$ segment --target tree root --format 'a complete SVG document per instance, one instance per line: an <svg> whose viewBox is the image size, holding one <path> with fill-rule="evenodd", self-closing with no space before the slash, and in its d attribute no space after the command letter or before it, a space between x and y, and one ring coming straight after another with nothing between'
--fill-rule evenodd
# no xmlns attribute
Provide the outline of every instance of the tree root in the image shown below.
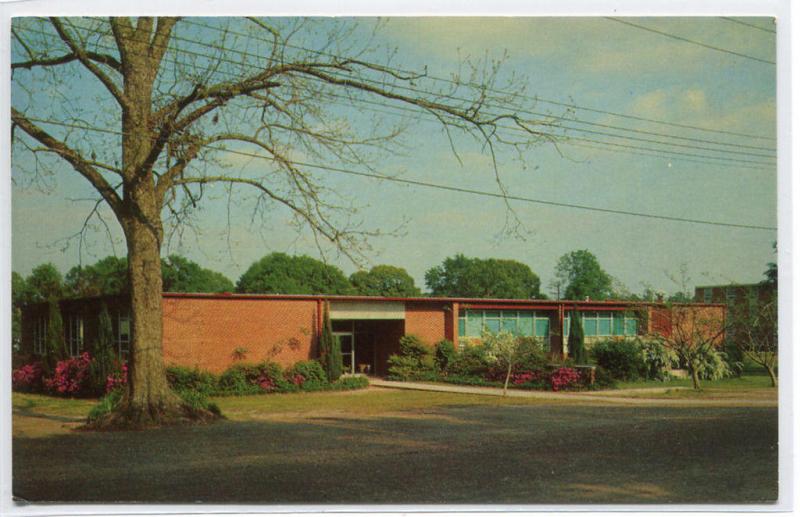
<svg viewBox="0 0 800 517"><path fill-rule="evenodd" d="M224 418L212 404L208 409L191 406L179 400L168 400L168 402L164 401L148 404L134 404L124 400L110 412L86 423L80 430L103 431L126 430L138 430L181 425L207 424Z"/></svg>

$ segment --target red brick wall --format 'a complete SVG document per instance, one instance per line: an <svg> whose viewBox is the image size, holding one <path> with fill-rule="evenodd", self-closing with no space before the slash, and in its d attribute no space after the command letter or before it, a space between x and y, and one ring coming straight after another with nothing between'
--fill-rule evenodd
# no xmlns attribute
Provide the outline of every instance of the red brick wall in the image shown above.
<svg viewBox="0 0 800 517"><path fill-rule="evenodd" d="M446 338L446 321L451 312L444 309L448 302L437 302L406 302L405 334L415 334L426 343L432 345L441 340Z"/></svg>
<svg viewBox="0 0 800 517"><path fill-rule="evenodd" d="M316 302L312 300L261 300L182 298L164 297L163 302L164 334L163 343L165 362L189 367L197 367L219 373L235 363L234 350L240 347L246 349L245 361L252 362L271 360L285 366L315 357L315 342Z"/></svg>

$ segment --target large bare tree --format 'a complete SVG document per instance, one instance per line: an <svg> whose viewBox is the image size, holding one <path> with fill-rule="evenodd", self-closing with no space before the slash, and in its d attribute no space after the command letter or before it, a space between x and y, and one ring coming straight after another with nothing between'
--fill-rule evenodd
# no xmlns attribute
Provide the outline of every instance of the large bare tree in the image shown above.
<svg viewBox="0 0 800 517"><path fill-rule="evenodd" d="M280 206L291 213L298 226L312 233L320 249L335 249L356 260L373 231L352 223L352 205L319 174L313 165L348 167L373 175L381 158L402 148L405 131L429 117L442 127L444 140L458 157L459 146L470 138L491 157L499 191L504 192L494 150L504 146L521 158L531 146L555 139L555 117L528 121L518 114L525 98L515 79L499 85L498 62L484 59L477 65L467 62L446 79L428 77L425 68L414 73L400 68L391 52L373 52L375 44L360 35L364 24L346 20L234 18L226 19L137 18L27 18L15 19L12 29L12 126L15 175L25 171L44 181L57 180L70 168L87 180L118 221L127 243L133 334L128 390L114 417L118 422L142 425L163 423L185 410L166 384L161 343L162 335L160 253L172 229L186 223L211 184L224 184L229 194L240 188L254 191L254 212L263 215L265 206ZM260 173L232 169L223 158L230 152L266 158ZM381 110L404 115L398 119L381 114ZM97 204L89 217L102 215Z"/></svg>

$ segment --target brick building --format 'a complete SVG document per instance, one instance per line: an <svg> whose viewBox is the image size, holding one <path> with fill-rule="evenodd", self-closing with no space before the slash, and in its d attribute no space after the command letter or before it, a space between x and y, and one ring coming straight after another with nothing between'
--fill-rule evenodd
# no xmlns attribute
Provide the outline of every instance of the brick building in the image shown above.
<svg viewBox="0 0 800 517"><path fill-rule="evenodd" d="M317 357L317 342L321 331L324 304L329 303L333 331L341 343L346 371L385 374L388 357L398 351L400 336L413 333L432 346L439 340L449 339L458 347L468 346L485 328L494 332L505 330L539 339L554 355L565 353L570 314L574 308L580 312L587 344L600 339L629 337L653 332L670 333L669 312L663 305L616 301L568 301L447 298L410 298L304 295L201 294L164 293L162 302L163 320L163 350L166 363L199 368L219 373L238 360L257 361L268 359L287 366L299 361ZM125 360L130 352L131 324L127 297L111 296L59 301L64 327L64 339L71 354L77 355L97 339L99 314L103 302L109 309L118 354ZM36 304L24 308L22 322L22 351L35 354L42 354L47 333L48 304ZM724 320L725 306L720 304L690 304L691 310L704 311L720 321Z"/></svg>

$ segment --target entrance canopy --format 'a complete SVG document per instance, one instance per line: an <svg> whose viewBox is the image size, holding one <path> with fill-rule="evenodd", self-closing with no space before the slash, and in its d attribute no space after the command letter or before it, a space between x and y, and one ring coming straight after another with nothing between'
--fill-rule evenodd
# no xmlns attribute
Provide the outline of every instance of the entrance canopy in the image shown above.
<svg viewBox="0 0 800 517"><path fill-rule="evenodd" d="M348 301L336 300L330 302L330 320L405 320L405 303L401 301L382 301L378 302L368 301Z"/></svg>

